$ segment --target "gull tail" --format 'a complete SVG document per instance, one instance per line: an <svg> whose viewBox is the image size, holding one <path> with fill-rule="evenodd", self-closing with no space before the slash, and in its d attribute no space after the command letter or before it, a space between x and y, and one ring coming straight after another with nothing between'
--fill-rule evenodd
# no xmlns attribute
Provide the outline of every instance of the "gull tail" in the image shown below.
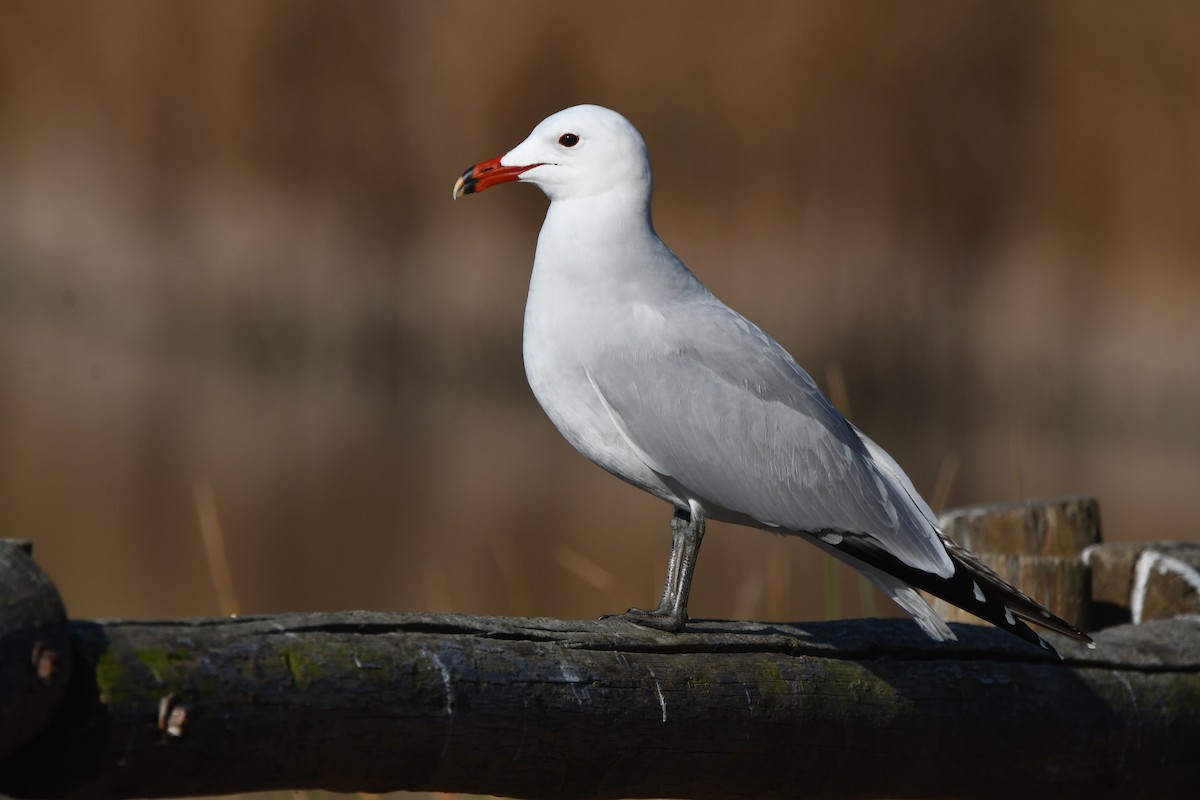
<svg viewBox="0 0 1200 800"><path fill-rule="evenodd" d="M860 568L861 572L900 607L907 612L925 633L936 641L955 641L957 637L947 624L916 589L891 576L876 570L864 570Z"/></svg>
<svg viewBox="0 0 1200 800"><path fill-rule="evenodd" d="M954 640L955 634L917 591L921 589L954 605L1024 640L1056 655L1057 651L1027 625L1027 621L1093 647L1091 639L1068 622L1057 616L1007 582L968 551L943 535L937 533L954 566L954 573L945 577L910 566L866 539L860 537L844 536L837 542L816 540L820 547L859 570L912 617L926 634L937 641Z"/></svg>
<svg viewBox="0 0 1200 800"><path fill-rule="evenodd" d="M1092 639L1069 622L1059 617L1006 581L971 553L939 532L942 541L956 568L954 576L946 581L946 585L922 587L931 593L995 625L1051 651L1057 652L1021 621L1027 621L1063 635L1094 648ZM965 597L968 584L970 595Z"/></svg>
<svg viewBox="0 0 1200 800"><path fill-rule="evenodd" d="M1056 651L1022 621L1028 621L1094 647L1089 637L1011 585L971 553L944 535L939 528L936 516L916 491L911 482L891 456L858 429L853 428L865 445L881 475L894 491L895 503L909 512L909 518L924 534L931 545L940 542L954 571L946 576L945 563L929 563L929 570L913 567L913 559L901 559L870 537L845 536L831 549L861 563L857 566L897 603L909 613L926 633L938 640L953 638L953 634L932 608L912 587L919 588L1056 655Z"/></svg>

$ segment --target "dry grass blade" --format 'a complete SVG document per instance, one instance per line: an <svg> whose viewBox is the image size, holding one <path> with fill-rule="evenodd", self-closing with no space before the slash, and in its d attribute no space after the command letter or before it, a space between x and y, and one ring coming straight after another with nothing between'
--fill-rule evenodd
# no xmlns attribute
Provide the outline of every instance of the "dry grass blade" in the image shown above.
<svg viewBox="0 0 1200 800"><path fill-rule="evenodd" d="M525 571L516 545L511 537L503 534L496 534L490 540L491 552L509 596L513 612L521 617L532 614L535 604L529 588L531 584Z"/></svg>
<svg viewBox="0 0 1200 800"><path fill-rule="evenodd" d="M607 570L590 558L568 546L560 543L555 548L553 554L554 559L563 567L591 586L602 592L609 593L615 584L615 580L611 572Z"/></svg>
<svg viewBox="0 0 1200 800"><path fill-rule="evenodd" d="M1020 498L1026 497L1024 486L1024 474L1021 432L1017 423L1013 422L1010 426L1009 436L1010 454L1014 485L1015 497Z"/></svg>
<svg viewBox="0 0 1200 800"><path fill-rule="evenodd" d="M774 537L767 547L766 580L767 610L769 616L775 619L786 619L789 615L791 592L791 565L792 543L784 537Z"/></svg>
<svg viewBox="0 0 1200 800"><path fill-rule="evenodd" d="M421 565L421 576L424 589L427 609L436 612L449 612L453 610L453 603L449 580L444 569L439 563L426 562Z"/></svg>
<svg viewBox="0 0 1200 800"><path fill-rule="evenodd" d="M194 491L200 528L210 573L217 598L220 614L227 616L236 616L240 609L233 582L230 567L217 512L214 493L211 483L206 480L198 480L194 486Z"/></svg>
<svg viewBox="0 0 1200 800"><path fill-rule="evenodd" d="M943 458L939 467L932 492L930 496L930 507L935 513L939 513L947 507L955 481L957 477L960 465L960 460L955 454L947 454Z"/></svg>

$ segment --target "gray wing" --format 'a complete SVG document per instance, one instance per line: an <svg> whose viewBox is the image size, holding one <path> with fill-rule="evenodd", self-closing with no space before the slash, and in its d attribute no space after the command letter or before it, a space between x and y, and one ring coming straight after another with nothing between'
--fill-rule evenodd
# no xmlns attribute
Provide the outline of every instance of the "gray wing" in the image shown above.
<svg viewBox="0 0 1200 800"><path fill-rule="evenodd" d="M652 469L677 484L709 508L728 516L749 518L764 526L819 535L831 544L853 536L853 546L882 551L917 569L947 576L954 571L927 509L893 460L858 432L828 401L805 371L766 333L714 300L712 304L691 305L679 320L666 311L665 340L633 350L617 349L592 364L588 377L626 439Z"/></svg>

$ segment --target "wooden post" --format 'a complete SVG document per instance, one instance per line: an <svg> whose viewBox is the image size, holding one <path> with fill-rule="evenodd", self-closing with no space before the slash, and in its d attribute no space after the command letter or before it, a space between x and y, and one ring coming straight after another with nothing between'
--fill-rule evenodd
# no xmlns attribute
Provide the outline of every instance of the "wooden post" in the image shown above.
<svg viewBox="0 0 1200 800"><path fill-rule="evenodd" d="M67 686L71 667L71 647L66 613L56 588L30 557L32 546L28 541L0 539L0 757L13 753L43 730L50 722Z"/></svg>
<svg viewBox="0 0 1200 800"><path fill-rule="evenodd" d="M1092 572L1092 592L1093 622L1099 627L1129 622L1140 623L1181 614L1200 614L1200 543L1158 542L1122 542L1101 544L1086 549L1084 557Z"/></svg>
<svg viewBox="0 0 1200 800"><path fill-rule="evenodd" d="M1061 617L1084 630L1089 630L1089 570L1082 557L1084 550L1098 543L1101 537L1099 509L1096 499L1085 497L1063 497L956 509L944 513L939 521L945 534L974 553L987 565L1008 581ZM976 617L936 598L930 598L936 610L947 620L982 624Z"/></svg>

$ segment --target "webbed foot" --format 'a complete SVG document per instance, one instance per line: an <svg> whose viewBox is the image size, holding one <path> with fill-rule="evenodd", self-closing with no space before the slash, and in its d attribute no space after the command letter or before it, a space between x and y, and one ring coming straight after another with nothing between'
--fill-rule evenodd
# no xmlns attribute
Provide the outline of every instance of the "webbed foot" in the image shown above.
<svg viewBox="0 0 1200 800"><path fill-rule="evenodd" d="M682 613L674 613L669 610L657 609L653 611L647 611L636 608L631 608L626 612L621 614L605 615L599 618L603 620L614 620L623 621L667 632L676 633L681 631L686 623L686 615Z"/></svg>

